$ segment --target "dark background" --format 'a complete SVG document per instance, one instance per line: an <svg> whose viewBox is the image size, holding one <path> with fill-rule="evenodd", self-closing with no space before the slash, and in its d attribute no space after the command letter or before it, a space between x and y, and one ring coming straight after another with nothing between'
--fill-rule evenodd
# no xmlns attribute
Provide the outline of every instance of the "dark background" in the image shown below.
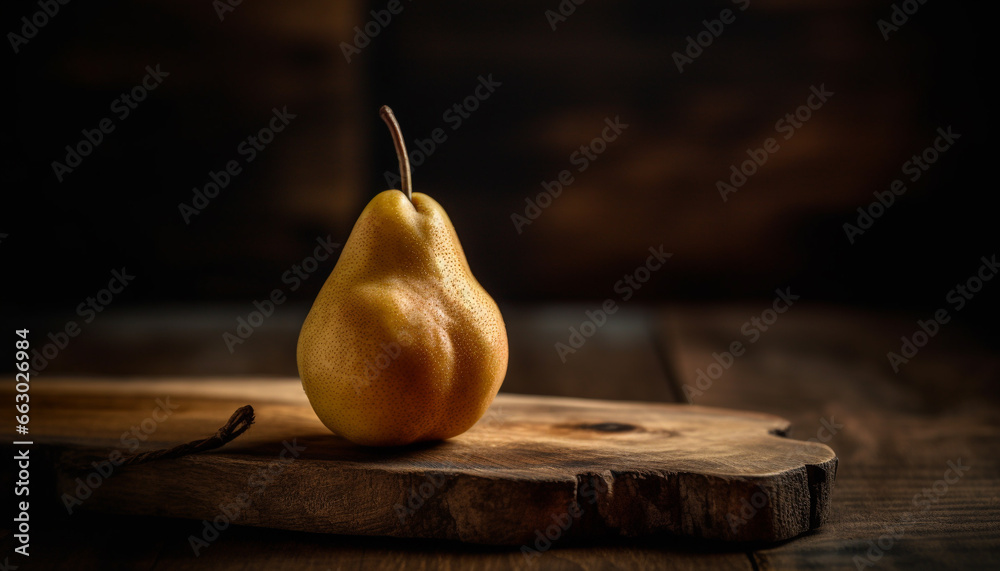
<svg viewBox="0 0 1000 571"><path fill-rule="evenodd" d="M613 283L645 261L647 247L663 244L675 257L636 295L636 304L751 301L764 308L777 288L789 286L806 301L929 317L952 287L971 276L997 245L991 113L984 99L985 62L977 10L964 3L930 0L885 42L875 22L891 14L891 2L755 0L680 74L670 56L733 3L585 2L553 32L544 16L558 1L411 2L348 64L339 47L387 3L295 1L239 4L220 21L210 1L67 3L16 55L7 44L12 98L3 126L4 190L0 248L6 279L5 316L42 334L76 318L75 306L106 285L112 269L126 268L138 277L107 311L155 331L147 339L213 329L212 339L282 283L281 274L310 254L318 235L343 243L366 201L386 187L384 172L396 172L396 158L377 108L392 105L409 145L441 126L449 136L414 173L414 187L441 202L453 220L476 276L503 307L524 303L594 301L614 296ZM725 204L714 184L774 132L775 121L805 102L813 84L836 94ZM842 227L900 176L902 163L932 143L937 128L951 126L963 137L851 246ZM284 106L298 117L187 226L177 208L237 154L237 145ZM171 73L61 184L50 166L109 112L111 102L140 81L148 64ZM605 118L619 116L630 127L520 235L510 220L569 164L569 154L601 132ZM991 282L956 318L984 338L993 337L999 285ZM441 116L447 109L473 93L480 75L491 75L503 84L455 131ZM329 262L289 297L288 330L293 330L334 264ZM77 366L100 336L93 334L59 362L59 371L119 371L110 365ZM4 5L4 32L21 31L20 19L39 10L34 2L9 2Z"/></svg>

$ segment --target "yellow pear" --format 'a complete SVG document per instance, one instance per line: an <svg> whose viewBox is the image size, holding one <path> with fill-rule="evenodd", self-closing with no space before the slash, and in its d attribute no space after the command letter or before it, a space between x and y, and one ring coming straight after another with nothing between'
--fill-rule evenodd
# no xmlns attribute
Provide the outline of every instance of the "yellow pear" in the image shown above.
<svg viewBox="0 0 1000 571"><path fill-rule="evenodd" d="M443 208L428 195L411 192L409 164L399 127L389 107L382 107L381 114L391 130L400 165L403 190L387 190L374 197L360 215L333 270L320 291L302 327L297 348L298 369L306 395L320 420L333 432L357 444L389 446L458 436L474 425L489 408L505 376L508 360L508 344L505 325L497 305L473 276L455 230Z"/></svg>

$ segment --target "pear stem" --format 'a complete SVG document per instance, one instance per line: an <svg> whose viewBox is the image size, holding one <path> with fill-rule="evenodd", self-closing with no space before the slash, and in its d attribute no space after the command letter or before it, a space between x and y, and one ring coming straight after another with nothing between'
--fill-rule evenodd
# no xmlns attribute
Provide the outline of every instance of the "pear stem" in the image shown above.
<svg viewBox="0 0 1000 571"><path fill-rule="evenodd" d="M412 202L412 193L411 172L409 160L402 135L400 126L389 106L383 105L380 109L380 116L389 127L394 144L398 159L401 177L401 189L406 195L408 199Z"/></svg>

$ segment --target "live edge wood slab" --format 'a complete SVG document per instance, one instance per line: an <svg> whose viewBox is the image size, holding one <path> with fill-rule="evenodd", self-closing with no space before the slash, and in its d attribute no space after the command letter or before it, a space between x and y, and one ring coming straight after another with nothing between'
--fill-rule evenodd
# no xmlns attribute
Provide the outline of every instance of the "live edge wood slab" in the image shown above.
<svg viewBox="0 0 1000 571"><path fill-rule="evenodd" d="M78 379L33 381L31 438L55 475L56 494L73 509L173 517L322 533L449 539L485 544L533 546L544 535L556 540L665 533L717 540L773 542L788 539L820 526L827 517L838 460L833 451L824 444L786 439L789 422L771 415L707 407L500 394L487 415L467 433L448 441L387 449L360 448L330 433L315 417L296 379L207 379L111 381ZM256 410L256 424L232 443L211 452L116 469L106 478L110 453L162 449L213 434L235 409L249 403Z"/></svg>

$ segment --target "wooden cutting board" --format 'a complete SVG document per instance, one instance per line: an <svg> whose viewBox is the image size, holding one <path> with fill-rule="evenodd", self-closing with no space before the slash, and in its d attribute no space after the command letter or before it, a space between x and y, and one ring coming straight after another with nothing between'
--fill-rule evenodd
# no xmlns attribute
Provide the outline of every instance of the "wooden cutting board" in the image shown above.
<svg viewBox="0 0 1000 571"><path fill-rule="evenodd" d="M783 438L790 423L770 415L705 407L499 394L487 415L470 431L449 441L389 449L360 448L330 433L313 414L297 379L203 379L113 381L93 379L42 379L31 382L33 470L52 470L62 502L72 509L177 517L206 521L326 533L450 539L479 543L544 547L547 541L666 533L728 541L780 541L819 527L828 514L838 458L826 445ZM110 453L160 449L212 435L237 408L247 403L256 409L256 425L222 449L107 471Z"/></svg>

